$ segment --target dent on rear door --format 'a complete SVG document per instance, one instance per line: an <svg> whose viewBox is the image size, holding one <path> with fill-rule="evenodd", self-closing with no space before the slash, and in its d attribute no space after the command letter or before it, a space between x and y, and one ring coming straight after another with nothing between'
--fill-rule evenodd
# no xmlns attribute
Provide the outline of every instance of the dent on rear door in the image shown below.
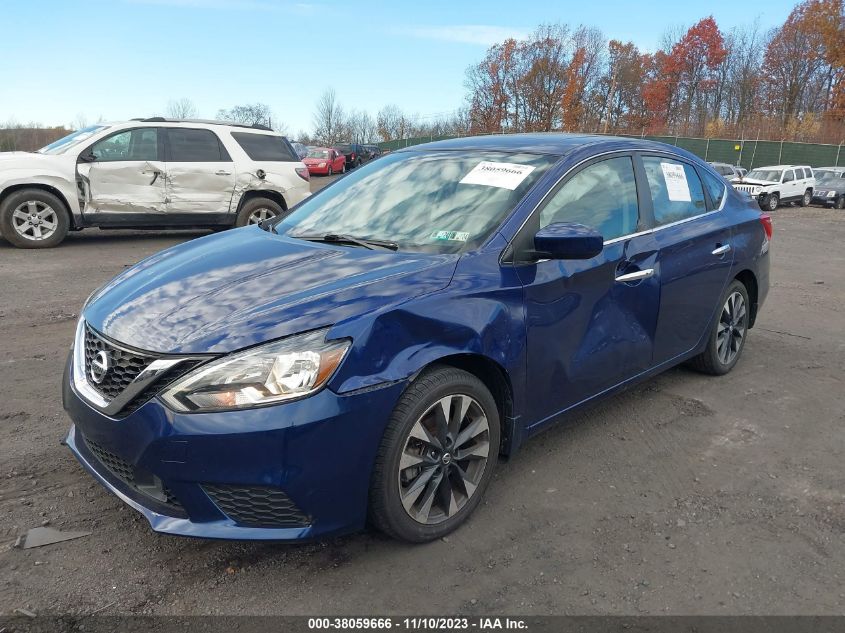
<svg viewBox="0 0 845 633"><path fill-rule="evenodd" d="M225 213L229 211L232 198L234 179L234 168L231 162L207 162L201 163L179 162L168 162L167 181L167 189L168 211L176 213Z"/></svg>

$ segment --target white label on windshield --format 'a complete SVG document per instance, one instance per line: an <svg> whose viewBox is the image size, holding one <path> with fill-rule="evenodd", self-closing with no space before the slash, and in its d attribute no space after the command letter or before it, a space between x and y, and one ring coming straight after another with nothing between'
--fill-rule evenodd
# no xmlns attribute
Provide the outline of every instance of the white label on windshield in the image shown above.
<svg viewBox="0 0 845 633"><path fill-rule="evenodd" d="M513 190L535 169L533 166L489 161L482 161L471 170L459 183L464 184L472 184L489 186Z"/></svg>
<svg viewBox="0 0 845 633"><path fill-rule="evenodd" d="M468 232L444 231L435 231L430 235L430 239L437 240L460 241L465 242L469 239L470 233Z"/></svg>
<svg viewBox="0 0 845 633"><path fill-rule="evenodd" d="M682 201L691 202L691 197L689 187L683 165L661 162L661 166L667 187L668 200L673 201Z"/></svg>

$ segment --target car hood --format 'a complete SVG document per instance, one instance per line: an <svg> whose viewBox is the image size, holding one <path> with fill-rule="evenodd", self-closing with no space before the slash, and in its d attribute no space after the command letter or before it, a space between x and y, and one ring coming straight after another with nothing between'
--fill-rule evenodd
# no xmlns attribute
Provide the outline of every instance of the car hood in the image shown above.
<svg viewBox="0 0 845 633"><path fill-rule="evenodd" d="M51 155L32 152L12 151L14 152L0 152L0 170L18 169L31 169L42 170L50 166L64 164L63 155Z"/></svg>
<svg viewBox="0 0 845 633"><path fill-rule="evenodd" d="M767 181L763 180L753 179L744 178L735 184L747 184L763 186L767 186L776 184L780 184L775 181Z"/></svg>
<svg viewBox="0 0 845 633"><path fill-rule="evenodd" d="M201 238L161 252L128 269L93 295L82 314L91 327L120 343L143 350L175 354L228 352L285 336L330 325L429 293L448 286L459 256L405 253L312 243L279 236L252 226Z"/></svg>
<svg viewBox="0 0 845 633"><path fill-rule="evenodd" d="M302 162L307 165L310 164L314 164L325 163L330 162L331 159L325 158L326 159L314 158L305 158Z"/></svg>

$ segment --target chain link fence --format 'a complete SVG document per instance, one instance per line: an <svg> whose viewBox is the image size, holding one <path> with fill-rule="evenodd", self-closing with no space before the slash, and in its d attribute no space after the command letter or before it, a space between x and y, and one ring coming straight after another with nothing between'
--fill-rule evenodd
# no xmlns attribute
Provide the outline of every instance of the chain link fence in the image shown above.
<svg viewBox="0 0 845 633"><path fill-rule="evenodd" d="M644 136L622 135L634 138L642 138L674 145L687 150L710 162L721 162L742 166L748 169L761 166L784 164L809 165L815 167L845 165L845 154L842 150L842 144L837 145L741 139L714 139L668 136ZM382 151L391 151L428 142L457 138L453 136L424 136L378 143Z"/></svg>

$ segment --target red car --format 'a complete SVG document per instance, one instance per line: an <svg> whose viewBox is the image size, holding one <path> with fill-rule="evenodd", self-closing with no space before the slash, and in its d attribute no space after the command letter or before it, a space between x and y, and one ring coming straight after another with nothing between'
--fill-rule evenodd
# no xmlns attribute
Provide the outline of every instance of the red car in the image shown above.
<svg viewBox="0 0 845 633"><path fill-rule="evenodd" d="M346 169L346 160L344 155L335 149L322 147L311 147L303 161L311 174L333 175L335 173L345 173Z"/></svg>

